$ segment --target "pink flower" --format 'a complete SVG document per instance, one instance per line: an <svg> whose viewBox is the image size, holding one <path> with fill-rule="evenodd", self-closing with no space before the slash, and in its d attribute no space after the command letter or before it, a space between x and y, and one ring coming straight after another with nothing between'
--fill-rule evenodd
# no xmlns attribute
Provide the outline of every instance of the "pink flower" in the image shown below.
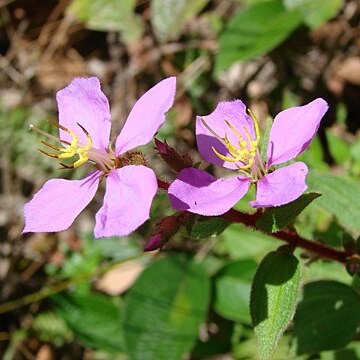
<svg viewBox="0 0 360 360"><path fill-rule="evenodd" d="M296 162L275 170L274 166L291 160L304 151L313 139L317 131L321 120L328 108L327 104L323 99L319 98L303 106L290 108L279 113L275 118L270 132L266 160L262 161L259 150L260 133L257 120L253 114L248 115L245 105L239 100L219 103L214 112L204 117L196 117L196 132L198 149L204 160L237 171L237 175L229 178L223 178L217 179L206 172L195 168L188 168L181 171L168 190L171 203L174 208L208 216L223 214L236 204L246 193L251 184L256 185L257 190L256 199L250 203L254 208L280 206L288 203L298 198L307 188L305 181L308 170L307 166L301 162Z"/></svg>
<svg viewBox="0 0 360 360"><path fill-rule="evenodd" d="M65 230L71 225L76 217L89 203L95 195L101 179L106 179L106 190L102 207L96 214L95 237L122 236L131 233L148 219L151 203L157 191L157 180L153 170L147 167L144 156L139 152L131 150L136 147L148 143L163 123L167 112L172 105L175 95L176 79L172 77L162 81L145 93L136 103L130 113L124 126L117 139L113 151L109 142L111 119L108 100L101 90L99 79L93 78L76 78L66 87L57 93L59 112L59 134L59 138L46 134L40 130L36 130L60 144L60 146L55 146L44 141L42 143L56 152L41 151L47 155L61 159L76 159L71 165L61 164L64 168L74 168L90 161L97 169L86 177L80 180L51 179L44 185L25 206L25 227L23 232L53 232Z"/></svg>

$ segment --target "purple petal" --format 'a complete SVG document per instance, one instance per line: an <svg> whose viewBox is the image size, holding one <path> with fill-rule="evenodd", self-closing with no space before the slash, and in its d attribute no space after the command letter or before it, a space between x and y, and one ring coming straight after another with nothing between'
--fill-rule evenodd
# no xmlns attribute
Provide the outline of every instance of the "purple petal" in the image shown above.
<svg viewBox="0 0 360 360"><path fill-rule="evenodd" d="M257 191L256 200L251 202L251 206L255 208L264 207L271 207L283 205L296 200L307 188L305 181L308 171L307 166L302 162L297 162L276 170L260 179L257 185Z"/></svg>
<svg viewBox="0 0 360 360"><path fill-rule="evenodd" d="M145 222L149 217L150 209L152 201L157 191L157 181L153 170L144 166L129 165L112 171L108 175L106 183L106 190L103 205L96 215L96 224L94 232L96 237L124 236L129 234Z"/></svg>
<svg viewBox="0 0 360 360"><path fill-rule="evenodd" d="M58 92L56 96L59 110L59 123L63 126L77 134L82 144L87 144L86 136L78 124L82 125L90 135L93 142L93 146L98 149L105 150L108 148L111 123L111 118L108 100L101 90L99 80L94 77L89 78L76 78L66 87ZM71 142L71 137L67 132L60 130L61 139Z"/></svg>
<svg viewBox="0 0 360 360"><path fill-rule="evenodd" d="M236 204L247 192L250 184L250 179L246 177L240 176L225 179L225 178L217 179L204 171L193 168L183 169L179 174L177 178L169 187L168 192L171 203L174 208L179 210L183 210L202 215L210 216L223 214Z"/></svg>
<svg viewBox="0 0 360 360"><path fill-rule="evenodd" d="M116 155L119 155L138 146L146 144L151 141L155 134L165 121L165 115L172 105L174 101L176 86L176 77L170 77L160 82L149 90L136 102L129 115L123 128L116 141Z"/></svg>
<svg viewBox="0 0 360 360"><path fill-rule="evenodd" d="M97 190L100 179L99 172L95 172L83 179L79 180L52 179L45 183L44 185L24 207L25 217L25 224L24 233L31 232L54 232L66 230L73 222L76 217L88 204L94 196Z"/></svg>
<svg viewBox="0 0 360 360"><path fill-rule="evenodd" d="M242 135L246 141L247 137L243 127L245 127L254 140L254 128L252 119L246 112L246 106L239 100L228 102L220 102L212 113L206 116L197 116L196 121L196 128L197 146L202 158L208 162L222 166L231 169L237 169L236 165L231 162L225 162L215 155L212 146L220 153L228 157L229 153L225 146L205 127L201 120L202 117L211 129L223 139L226 133L229 139L232 144L237 145L239 141L239 139L229 127L226 123L225 120L231 123Z"/></svg>
<svg viewBox="0 0 360 360"><path fill-rule="evenodd" d="M306 149L314 137L319 127L322 118L328 109L328 105L325 100L319 98L303 106L290 108L279 113L275 118L270 132L267 153L267 161L268 165L274 165L283 163L294 158Z"/></svg>

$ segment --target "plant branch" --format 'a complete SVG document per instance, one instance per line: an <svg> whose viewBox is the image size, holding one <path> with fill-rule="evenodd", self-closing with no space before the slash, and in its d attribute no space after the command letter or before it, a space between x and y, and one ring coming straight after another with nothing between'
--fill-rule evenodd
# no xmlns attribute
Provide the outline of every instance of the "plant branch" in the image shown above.
<svg viewBox="0 0 360 360"><path fill-rule="evenodd" d="M325 258L337 261L341 263L346 263L346 260L349 255L346 251L343 251L332 248L319 242L311 241L303 238L293 231L287 229L272 233L265 233L268 235L285 242L294 247L299 247L317 255L322 258ZM263 233L263 231L257 227L256 222L261 217L262 213L259 211L253 214L246 214L231 208L230 210L220 216L234 223L240 223L253 228ZM170 184L164 181L158 179L158 184L160 188L166 191L169 188Z"/></svg>
<svg viewBox="0 0 360 360"><path fill-rule="evenodd" d="M157 179L158 187L166 191L167 191L170 185L169 183L164 181L160 179Z"/></svg>
<svg viewBox="0 0 360 360"><path fill-rule="evenodd" d="M345 263L348 255L345 251L338 250L330 247L319 242L316 242L305 239L300 236L295 232L286 229L273 233L266 233L266 234L278 239L286 242L290 245L294 247L299 247L308 251L316 254L322 258L325 258L335 260L341 263ZM232 209L229 210L229 211L222 215L222 217L232 222L241 223L247 226L249 226L259 231L264 232L256 226L256 222L262 214L259 211L252 215L241 213L242 212Z"/></svg>

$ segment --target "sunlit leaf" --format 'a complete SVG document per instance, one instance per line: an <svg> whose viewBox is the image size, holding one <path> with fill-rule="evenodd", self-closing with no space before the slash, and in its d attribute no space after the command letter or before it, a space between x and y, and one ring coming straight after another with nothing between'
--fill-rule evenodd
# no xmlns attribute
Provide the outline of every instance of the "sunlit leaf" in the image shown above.
<svg viewBox="0 0 360 360"><path fill-rule="evenodd" d="M243 260L230 264L221 270L219 274L216 276L215 289L216 289L214 307L217 312L224 317L231 320L244 322L248 324L251 323L249 306L250 302L250 297L251 283L256 270L257 264L251 260Z"/></svg>
<svg viewBox="0 0 360 360"><path fill-rule="evenodd" d="M222 254L227 254L233 259L247 259L251 258L257 260L259 260L268 252L275 249L279 244L269 236L261 232L256 231L241 224L232 224L219 236L219 240L215 249Z"/></svg>
<svg viewBox="0 0 360 360"><path fill-rule="evenodd" d="M320 26L324 23L337 15L343 5L343 1L341 0L284 0L284 3L287 8L292 10L297 9L302 13L303 21L311 28L315 28Z"/></svg>
<svg viewBox="0 0 360 360"><path fill-rule="evenodd" d="M53 312L41 312L34 317L32 324L32 328L36 333L38 338L43 341L52 343L57 346L61 346L65 343L73 340L73 335L71 331L62 317Z"/></svg>
<svg viewBox="0 0 360 360"><path fill-rule="evenodd" d="M307 183L309 187L309 190L322 193L323 195L316 201L316 205L320 206L336 217L339 222L348 229L358 233L360 232L360 185L358 181L340 176L334 175L328 172L311 170L307 178Z"/></svg>
<svg viewBox="0 0 360 360"><path fill-rule="evenodd" d="M236 61L247 60L266 53L273 49L288 37L289 37L293 30L297 28L301 22L301 14L296 10L287 10L283 5L281 0L271 0L271 1L256 3L241 11L234 16L229 22L220 37L219 42L219 51L216 58L216 72L219 73L226 69Z"/></svg>
<svg viewBox="0 0 360 360"><path fill-rule="evenodd" d="M293 317L300 292L300 274L299 263L296 257L290 254L280 251L269 253L263 260L259 266L254 278L251 291L250 310L255 333L258 339L259 345L259 352L262 359L270 359L283 333L286 329Z"/></svg>
<svg viewBox="0 0 360 360"><path fill-rule="evenodd" d="M151 3L152 16L151 21L156 37L160 42L164 42L175 39L180 35L181 31L188 20L195 15L204 7L208 0L153 0Z"/></svg>
<svg viewBox="0 0 360 360"><path fill-rule="evenodd" d="M332 131L328 130L327 129L326 134L326 135L329 145L330 152L337 164L342 165L348 160L350 159L351 155L351 149L349 143L340 137L334 135Z"/></svg>
<svg viewBox="0 0 360 360"><path fill-rule="evenodd" d="M77 17L81 21L85 22L87 28L102 31L117 31L121 32L123 39L126 43L130 43L139 39L143 30L143 26L139 18L135 15L134 10L136 4L135 0L75 0L69 5L68 12Z"/></svg>

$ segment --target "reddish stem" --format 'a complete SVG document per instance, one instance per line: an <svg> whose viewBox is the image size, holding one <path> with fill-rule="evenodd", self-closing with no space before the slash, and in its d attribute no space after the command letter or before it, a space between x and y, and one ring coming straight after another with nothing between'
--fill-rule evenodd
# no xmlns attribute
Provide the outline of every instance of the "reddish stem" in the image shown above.
<svg viewBox="0 0 360 360"><path fill-rule="evenodd" d="M266 234L276 238L284 241L294 247L299 247L309 251L315 253L321 257L330 259L335 260L341 263L345 263L348 256L346 252L329 247L323 244L318 242L310 241L301 237L293 231L286 230L282 230L275 233ZM223 214L222 217L231 221L232 222L241 223L247 226L253 227L257 230L262 232L263 231L256 226L256 222L261 215L259 211L252 215L248 214L244 214L234 209L230 209L227 213Z"/></svg>
<svg viewBox="0 0 360 360"><path fill-rule="evenodd" d="M307 240L301 237L295 233L289 231L283 230L276 233L273 233L272 236L284 241L291 245L295 247L299 247L307 250L320 256L320 257L335 260L341 263L346 263L346 258L349 256L346 252L329 247L321 243Z"/></svg>
<svg viewBox="0 0 360 360"><path fill-rule="evenodd" d="M286 242L292 246L302 248L316 254L322 258L325 258L335 260L341 263L346 263L346 260L349 255L344 251L338 250L327 246L319 242L310 241L301 237L293 231L287 230L282 230L275 233L265 233L268 235ZM256 222L261 217L262 213L259 211L253 214L245 214L233 209L232 209L220 216L234 223L241 223L247 226L249 226L259 231L264 232L256 226ZM168 190L170 184L162 180L158 179L158 187L164 190Z"/></svg>
<svg viewBox="0 0 360 360"><path fill-rule="evenodd" d="M158 187L164 190L168 190L168 189L170 185L170 184L160 179L157 179Z"/></svg>

